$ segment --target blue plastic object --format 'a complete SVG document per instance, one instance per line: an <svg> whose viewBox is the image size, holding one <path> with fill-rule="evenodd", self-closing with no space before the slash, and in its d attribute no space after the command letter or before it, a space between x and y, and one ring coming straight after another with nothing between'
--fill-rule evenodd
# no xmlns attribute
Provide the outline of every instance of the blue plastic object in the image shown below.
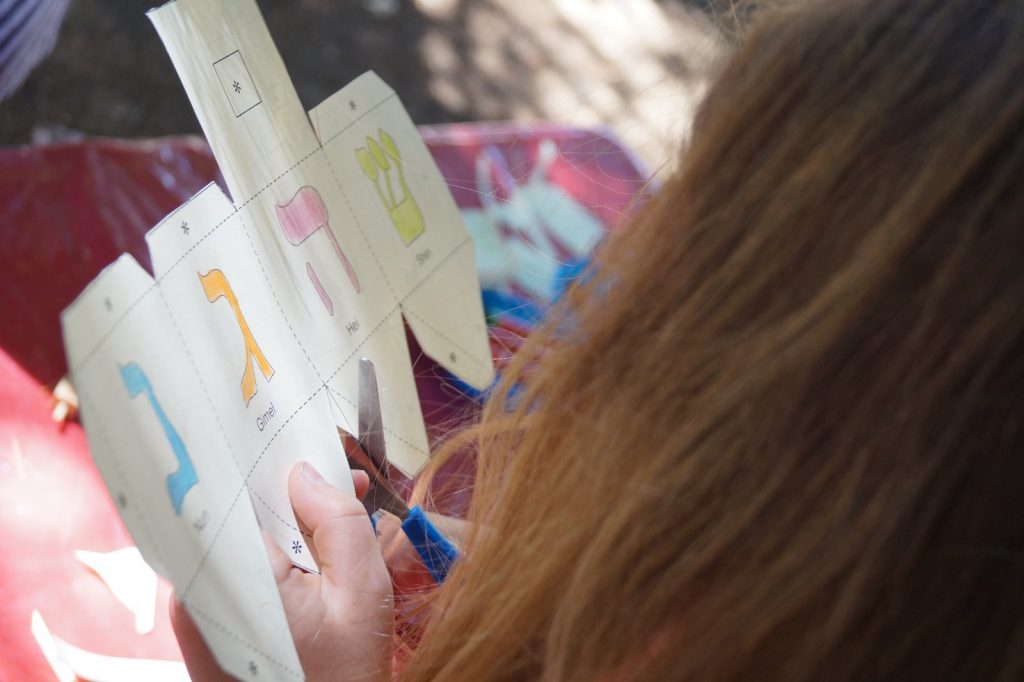
<svg viewBox="0 0 1024 682"><path fill-rule="evenodd" d="M458 549L438 531L423 511L418 505L411 508L402 523L402 528L435 581L439 584L444 581L451 566L458 557Z"/></svg>

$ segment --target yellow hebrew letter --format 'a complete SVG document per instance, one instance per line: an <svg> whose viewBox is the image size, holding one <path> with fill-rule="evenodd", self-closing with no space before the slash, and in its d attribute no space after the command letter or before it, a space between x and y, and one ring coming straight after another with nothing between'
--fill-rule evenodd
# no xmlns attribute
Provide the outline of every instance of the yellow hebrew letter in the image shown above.
<svg viewBox="0 0 1024 682"><path fill-rule="evenodd" d="M411 193L404 174L404 166L399 149L391 136L382 129L378 130L380 142L370 136L366 136L366 147L360 147L355 150L357 160L364 173L375 186L379 199L387 211L392 222L407 247L425 231L424 216L416 200ZM391 173L392 168L396 170L398 185L402 194L396 195ZM383 177L385 188L381 186L380 178Z"/></svg>
<svg viewBox="0 0 1024 682"><path fill-rule="evenodd" d="M269 381L274 374L274 370L264 355L253 336L247 323L241 311L236 297L227 279L221 270L215 269L205 274L198 274L207 297L211 303L221 297L225 298L233 310L244 340L246 352L246 362L241 383L241 387L244 400L247 406L256 392L256 381L253 366L254 357L265 379Z"/></svg>

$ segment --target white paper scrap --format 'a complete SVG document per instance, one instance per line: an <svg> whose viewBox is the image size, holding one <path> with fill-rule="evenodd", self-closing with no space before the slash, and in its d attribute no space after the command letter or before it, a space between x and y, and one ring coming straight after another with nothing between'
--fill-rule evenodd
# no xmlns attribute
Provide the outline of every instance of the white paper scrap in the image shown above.
<svg viewBox="0 0 1024 682"><path fill-rule="evenodd" d="M178 661L116 657L99 654L77 647L51 634L40 613L33 610L31 618L31 630L36 641L60 682L73 682L78 679L94 682L136 682L143 679L149 682L188 682L190 678L184 664Z"/></svg>

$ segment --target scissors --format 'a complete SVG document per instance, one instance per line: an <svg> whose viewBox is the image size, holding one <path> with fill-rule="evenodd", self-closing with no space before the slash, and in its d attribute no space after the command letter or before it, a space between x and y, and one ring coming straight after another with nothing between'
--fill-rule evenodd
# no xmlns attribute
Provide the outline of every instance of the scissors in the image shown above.
<svg viewBox="0 0 1024 682"><path fill-rule="evenodd" d="M361 358L359 362L358 412L359 430L357 441L361 450L348 453L350 461L358 468L364 469L370 478L370 486L363 501L374 522L374 515L382 510L392 513L401 520L401 527L436 583L441 583L445 578L451 566L458 557L458 548L439 531L419 505L410 508L403 499L387 481L388 463L381 416L379 393L374 365L368 358Z"/></svg>

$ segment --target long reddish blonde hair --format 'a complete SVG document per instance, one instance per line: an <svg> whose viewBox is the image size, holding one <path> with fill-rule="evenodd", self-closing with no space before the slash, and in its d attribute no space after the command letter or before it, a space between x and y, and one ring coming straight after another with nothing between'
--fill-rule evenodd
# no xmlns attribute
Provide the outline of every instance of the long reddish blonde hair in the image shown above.
<svg viewBox="0 0 1024 682"><path fill-rule="evenodd" d="M783 10L753 27L705 100L681 169L633 228L603 245L591 277L575 289L522 353L475 431L478 469L470 518L480 527L447 582L432 598L433 617L402 677L411 680L711 680L1022 679L1024 673L1024 22L1020 1L938 0L829 0Z"/></svg>

